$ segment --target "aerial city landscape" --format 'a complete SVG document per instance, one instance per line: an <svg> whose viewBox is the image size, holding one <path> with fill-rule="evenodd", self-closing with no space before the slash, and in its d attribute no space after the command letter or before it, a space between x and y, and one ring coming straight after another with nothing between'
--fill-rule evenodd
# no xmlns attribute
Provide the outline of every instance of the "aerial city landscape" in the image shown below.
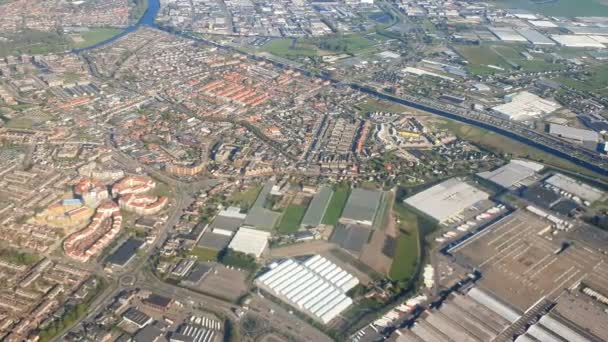
<svg viewBox="0 0 608 342"><path fill-rule="evenodd" d="M0 285L0 341L273 342L325 341L462 342L595 342L608 341L608 0L0 0Z"/></svg>

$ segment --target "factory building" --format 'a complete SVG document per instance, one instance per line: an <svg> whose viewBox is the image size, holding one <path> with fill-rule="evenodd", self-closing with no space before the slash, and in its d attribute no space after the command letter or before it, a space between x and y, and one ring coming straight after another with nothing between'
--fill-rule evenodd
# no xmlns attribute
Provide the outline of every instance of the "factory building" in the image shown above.
<svg viewBox="0 0 608 342"><path fill-rule="evenodd" d="M490 181L506 189L515 188L519 188L523 185L527 185L528 184L527 180L530 180L545 167L541 164L535 163L530 161L520 160L516 159L505 165L495 170L491 171L481 172L477 174L480 177Z"/></svg>
<svg viewBox="0 0 608 342"><path fill-rule="evenodd" d="M573 142L581 144L586 142L597 143L599 139L599 134L595 131L566 126L557 124L549 124L549 134L554 135L560 138Z"/></svg>
<svg viewBox="0 0 608 342"><path fill-rule="evenodd" d="M492 108L494 114L504 119L521 121L531 119L549 114L561 108L560 105L552 101L544 99L527 91L523 91L518 93L510 94L504 97L505 103Z"/></svg>
<svg viewBox="0 0 608 342"><path fill-rule="evenodd" d="M452 178L419 193L406 199L405 203L426 214L440 223L443 223L459 215L466 209L481 201L489 199L489 194L466 183L456 178Z"/></svg>
<svg viewBox="0 0 608 342"><path fill-rule="evenodd" d="M315 255L304 262L300 262L290 259L284 261L254 280L257 286L316 320L324 324L329 322L350 306L354 302L345 293L360 283L358 279L329 260L319 255Z"/></svg>

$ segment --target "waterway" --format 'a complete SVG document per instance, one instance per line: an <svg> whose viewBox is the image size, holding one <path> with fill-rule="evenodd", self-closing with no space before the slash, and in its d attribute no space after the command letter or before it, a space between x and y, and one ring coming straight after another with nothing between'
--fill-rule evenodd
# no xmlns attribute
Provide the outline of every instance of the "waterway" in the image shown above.
<svg viewBox="0 0 608 342"><path fill-rule="evenodd" d="M136 30L142 26L157 27L155 20L160 8L160 0L148 0L148 7L143 15L136 24L130 26L126 28L118 34L110 38L100 42L88 47L77 49L72 50L72 52L78 54L90 50L98 48L107 44L111 43L120 38Z"/></svg>
<svg viewBox="0 0 608 342"><path fill-rule="evenodd" d="M558 149L541 144L529 138L514 133L507 130L486 123L480 122L449 112L399 98L379 92L367 86L356 84L349 84L349 86L357 90L380 99L407 106L469 124L486 129L500 134L537 148L541 150L565 159L594 172L607 176L608 171L600 166L585 161L563 152ZM74 53L80 53L100 47L110 43L136 30L142 26L146 26L166 30L158 26L155 22L155 20L160 8L160 0L148 0L148 7L145 13L136 24L128 27L117 35L89 47L73 50ZM181 32L171 32L179 36L208 44L224 49L239 53L243 52L228 46L221 45L205 39L197 38ZM246 53L247 57L257 60L266 60L266 59L252 54ZM340 82L322 74L321 77L335 84ZM299 71L308 76L313 76L308 70L296 68ZM284 68L291 68L277 61L270 61L274 64Z"/></svg>

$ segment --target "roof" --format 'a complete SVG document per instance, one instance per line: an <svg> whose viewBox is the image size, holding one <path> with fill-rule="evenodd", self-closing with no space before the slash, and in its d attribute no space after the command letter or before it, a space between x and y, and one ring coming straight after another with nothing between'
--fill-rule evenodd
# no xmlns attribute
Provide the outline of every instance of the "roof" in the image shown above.
<svg viewBox="0 0 608 342"><path fill-rule="evenodd" d="M230 231L235 231L244 223L244 218L235 217L221 216L218 215L211 224L211 229L220 229Z"/></svg>
<svg viewBox="0 0 608 342"><path fill-rule="evenodd" d="M352 299L346 296L347 292L359 283L358 279L331 261L319 255L316 255L301 263L292 259L287 259L256 279L256 284L266 289L279 299L286 302L306 314L323 323L327 323L336 317L353 303Z"/></svg>
<svg viewBox="0 0 608 342"><path fill-rule="evenodd" d="M528 41L514 30L510 28L500 27L488 27L488 30L491 32L501 40L504 41L514 41L523 42Z"/></svg>
<svg viewBox="0 0 608 342"><path fill-rule="evenodd" d="M151 317L137 309L137 308L132 307L123 313L122 317L137 324L137 325L141 327L151 322Z"/></svg>
<svg viewBox="0 0 608 342"><path fill-rule="evenodd" d="M140 248L143 243L143 241L132 238L130 238L121 245L108 259L108 263L118 266L123 266L127 264L136 253L136 251Z"/></svg>
<svg viewBox="0 0 608 342"><path fill-rule="evenodd" d="M210 231L206 231L202 236L198 243L198 247L203 247L218 251L222 250L228 246L232 238L232 236L223 235L214 233Z"/></svg>
<svg viewBox="0 0 608 342"><path fill-rule="evenodd" d="M505 103L492 108L495 112L499 113L513 120L522 120L530 117L534 117L551 113L562 107L560 105L552 101L544 99L536 95L526 91L521 92L512 94L505 96Z"/></svg>
<svg viewBox="0 0 608 342"><path fill-rule="evenodd" d="M476 174L480 177L488 180L505 188L509 188L518 184L522 181L536 174L536 173L545 167L541 164L520 160L514 160L509 163L492 171L482 172Z"/></svg>
<svg viewBox="0 0 608 342"><path fill-rule="evenodd" d="M351 193L341 216L341 218L362 222L373 222L377 210L380 203L382 191L354 188Z"/></svg>
<svg viewBox="0 0 608 342"><path fill-rule="evenodd" d="M555 45L556 43L550 39L543 35L537 31L532 29L518 29L517 32L524 37L533 44L538 45Z"/></svg>
<svg viewBox="0 0 608 342"><path fill-rule="evenodd" d="M600 199L604 196L604 192L600 190L578 181L574 179L558 173L548 178L545 182L580 198L587 201L592 202L596 201Z"/></svg>
<svg viewBox="0 0 608 342"><path fill-rule="evenodd" d="M167 307L172 303L172 299L167 297L162 296L155 294L150 294L147 298L142 301L146 304L162 307Z"/></svg>
<svg viewBox="0 0 608 342"><path fill-rule="evenodd" d="M197 283L201 281L208 273L211 269L209 265L201 263L196 263L189 274L182 280L184 281L193 283Z"/></svg>
<svg viewBox="0 0 608 342"><path fill-rule="evenodd" d="M153 342L157 341L159 337L163 335L163 333L159 328L152 325L148 325L139 331L134 337L134 341L137 342Z"/></svg>
<svg viewBox="0 0 608 342"><path fill-rule="evenodd" d="M228 247L236 251L248 254L252 254L256 257L260 256L266 248L268 243L268 240L271 234L268 232L244 227L239 229L230 243Z"/></svg>
<svg viewBox="0 0 608 342"><path fill-rule="evenodd" d="M360 253L367 242L372 231L368 226L356 225L339 225L334 231L330 239L330 242L338 244L341 247L345 249L353 252Z"/></svg>
<svg viewBox="0 0 608 342"><path fill-rule="evenodd" d="M315 195L311 201L301 223L303 226L314 227L318 226L320 224L332 197L334 191L329 187L323 185Z"/></svg>
<svg viewBox="0 0 608 342"><path fill-rule="evenodd" d="M581 141L585 141L596 142L599 140L599 135L597 132L590 130L576 128L562 125L554 124L549 124L549 133L563 138Z"/></svg>
<svg viewBox="0 0 608 342"><path fill-rule="evenodd" d="M561 198L558 194L553 191L544 188L538 185L534 185L525 189L522 194L525 199L533 203L537 204L546 208L549 208L557 203Z"/></svg>
<svg viewBox="0 0 608 342"><path fill-rule="evenodd" d="M442 222L461 213L464 210L481 201L489 198L489 194L462 181L456 178L452 178L419 193L406 199L405 203L428 215L438 221Z"/></svg>

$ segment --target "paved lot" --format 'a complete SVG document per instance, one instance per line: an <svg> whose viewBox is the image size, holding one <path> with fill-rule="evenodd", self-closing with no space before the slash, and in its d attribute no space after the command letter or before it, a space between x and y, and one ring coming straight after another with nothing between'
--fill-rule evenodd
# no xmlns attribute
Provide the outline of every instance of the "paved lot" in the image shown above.
<svg viewBox="0 0 608 342"><path fill-rule="evenodd" d="M200 283L199 288L202 292L206 293L232 301L236 301L240 297L248 291L247 276L248 275L245 271L241 271L234 269L229 269L225 266L216 264L210 272Z"/></svg>
<svg viewBox="0 0 608 342"><path fill-rule="evenodd" d="M608 285L608 277L601 274L607 274L600 254L582 244L575 243L561 253L555 254L561 247L562 239L551 235L547 229L551 224L526 211L519 211L500 220L452 251L459 261L481 270L483 275L480 284L483 288L496 295L523 312L544 296L555 298L568 288L586 279L591 279Z"/></svg>

